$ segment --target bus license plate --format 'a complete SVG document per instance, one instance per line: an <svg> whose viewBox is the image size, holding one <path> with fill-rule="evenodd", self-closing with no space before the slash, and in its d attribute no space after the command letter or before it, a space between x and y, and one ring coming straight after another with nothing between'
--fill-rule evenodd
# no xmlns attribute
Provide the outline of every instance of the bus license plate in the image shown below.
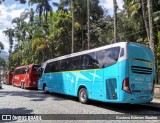
<svg viewBox="0 0 160 123"><path fill-rule="evenodd" d="M145 100L145 97L143 96L141 96L141 100Z"/></svg>

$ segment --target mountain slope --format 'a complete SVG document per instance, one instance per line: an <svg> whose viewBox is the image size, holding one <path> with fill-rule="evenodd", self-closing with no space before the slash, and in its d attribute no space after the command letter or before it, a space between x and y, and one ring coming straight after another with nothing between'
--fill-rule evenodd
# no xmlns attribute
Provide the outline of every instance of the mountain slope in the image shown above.
<svg viewBox="0 0 160 123"><path fill-rule="evenodd" d="M8 60L8 56L9 54L5 51L1 50L0 53L0 57L2 57L5 61Z"/></svg>

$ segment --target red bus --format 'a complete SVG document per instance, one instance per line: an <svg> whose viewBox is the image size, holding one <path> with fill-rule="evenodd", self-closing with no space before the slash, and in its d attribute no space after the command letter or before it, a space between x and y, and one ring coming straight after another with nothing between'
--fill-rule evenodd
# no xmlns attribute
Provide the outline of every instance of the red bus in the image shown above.
<svg viewBox="0 0 160 123"><path fill-rule="evenodd" d="M4 84L6 84L7 78L7 76L5 75L2 80Z"/></svg>
<svg viewBox="0 0 160 123"><path fill-rule="evenodd" d="M41 65L31 64L29 65L17 67L14 71L14 75L12 81L13 86L17 86L23 88L37 88L38 84L39 74L38 76L37 70L40 66Z"/></svg>
<svg viewBox="0 0 160 123"><path fill-rule="evenodd" d="M12 84L13 72L14 71L8 71L6 75L6 77L5 75L3 82L4 80L4 84L11 85Z"/></svg>

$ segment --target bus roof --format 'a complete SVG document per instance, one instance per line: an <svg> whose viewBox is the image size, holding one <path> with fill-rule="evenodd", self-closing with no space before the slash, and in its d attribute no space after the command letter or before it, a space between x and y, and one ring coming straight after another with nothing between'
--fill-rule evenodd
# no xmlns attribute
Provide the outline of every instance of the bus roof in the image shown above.
<svg viewBox="0 0 160 123"><path fill-rule="evenodd" d="M56 58L50 59L43 63L48 63L54 61L60 60L68 58L71 58L76 56L83 55L89 53L95 52L101 50L110 48L120 46L120 47L124 47L129 43L130 43L143 46L148 47L146 46L145 45L133 42L120 42L116 43L104 46L92 49L88 50L85 50L80 52L74 53L67 55L61 56Z"/></svg>
<svg viewBox="0 0 160 123"><path fill-rule="evenodd" d="M24 68L28 66L38 65L39 64L28 64L30 65L26 65L20 66L15 68L15 71L17 69ZM41 65L39 65L39 66L40 66Z"/></svg>
<svg viewBox="0 0 160 123"><path fill-rule="evenodd" d="M67 55L61 56L56 58L50 59L43 63L48 63L54 61L60 60L68 58L71 58L75 56L83 55L89 53L90 53L101 50L106 49L113 47L119 46L122 47L127 46L125 45L129 42L120 42L116 43L104 46L92 49L89 50L85 50L80 52L74 53Z"/></svg>
<svg viewBox="0 0 160 123"><path fill-rule="evenodd" d="M26 65L22 66L20 66L15 68L15 70L26 67Z"/></svg>

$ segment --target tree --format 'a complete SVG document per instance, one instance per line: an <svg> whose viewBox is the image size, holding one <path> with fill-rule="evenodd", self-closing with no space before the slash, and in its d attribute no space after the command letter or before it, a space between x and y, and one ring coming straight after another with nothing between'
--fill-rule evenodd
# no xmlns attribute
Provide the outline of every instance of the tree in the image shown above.
<svg viewBox="0 0 160 123"><path fill-rule="evenodd" d="M37 4L36 11L39 15L40 25L42 21L42 16L44 13L44 19L45 17L44 22L47 23L48 19L48 14L49 12L52 13L52 8L49 3L49 0L29 0L28 4L29 2L29 5Z"/></svg>
<svg viewBox="0 0 160 123"><path fill-rule="evenodd" d="M87 22L88 30L88 51L90 48L90 0L87 0L87 16L88 24Z"/></svg>
<svg viewBox="0 0 160 123"><path fill-rule="evenodd" d="M113 4L114 12L114 43L118 42L117 41L117 10L118 6L117 5L117 1L115 0L113 0Z"/></svg>
<svg viewBox="0 0 160 123"><path fill-rule="evenodd" d="M142 9L143 17L144 22L147 35L148 42L150 40L149 29L148 23L146 17L145 10L146 12L145 7L144 0L141 0Z"/></svg>
<svg viewBox="0 0 160 123"><path fill-rule="evenodd" d="M2 42L0 40L0 51L4 49L4 46Z"/></svg>
<svg viewBox="0 0 160 123"><path fill-rule="evenodd" d="M9 53L13 52L12 51L13 44L14 30L10 28L3 31L3 33L7 36L9 37L9 45L10 43Z"/></svg>
<svg viewBox="0 0 160 123"><path fill-rule="evenodd" d="M0 58L0 66L4 66L5 65L5 61L1 56Z"/></svg>
<svg viewBox="0 0 160 123"><path fill-rule="evenodd" d="M65 10L63 9L67 6L70 6L72 17L72 42L71 45L72 43L71 48L71 53L74 53L74 44L75 46L74 40L74 36L75 32L74 28L75 20L74 13L75 9L74 5L75 7L75 0L60 0L60 3L59 4L53 3L55 5L59 5L56 7L60 7L58 8L58 12L61 8L61 10Z"/></svg>
<svg viewBox="0 0 160 123"><path fill-rule="evenodd" d="M154 42L153 29L153 17L152 19L153 9L152 0L147 0L148 7L148 11L149 25L149 35L150 33L149 38L149 45L151 49L153 52L154 54Z"/></svg>

